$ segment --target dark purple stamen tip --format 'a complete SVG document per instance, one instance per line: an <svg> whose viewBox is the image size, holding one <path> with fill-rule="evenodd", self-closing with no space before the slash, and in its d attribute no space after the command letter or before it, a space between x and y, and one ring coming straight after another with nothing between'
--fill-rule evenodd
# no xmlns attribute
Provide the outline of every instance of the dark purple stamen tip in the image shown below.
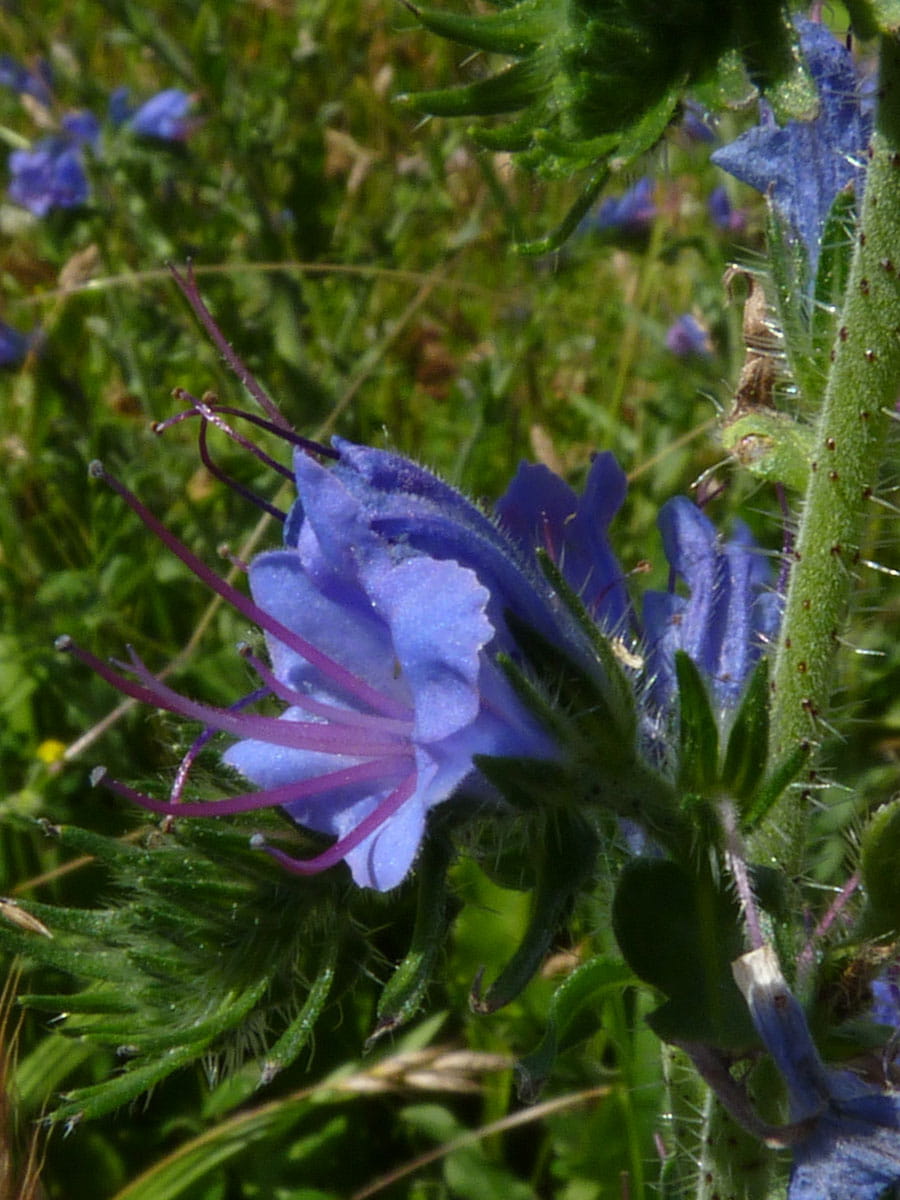
<svg viewBox="0 0 900 1200"><path fill-rule="evenodd" d="M182 275L173 265L169 265L170 272L195 315L201 323L229 367L241 384L247 389L263 410L280 429L289 428L288 423L278 408L249 370L224 336L205 304L197 286L192 264L189 260L186 275Z"/></svg>

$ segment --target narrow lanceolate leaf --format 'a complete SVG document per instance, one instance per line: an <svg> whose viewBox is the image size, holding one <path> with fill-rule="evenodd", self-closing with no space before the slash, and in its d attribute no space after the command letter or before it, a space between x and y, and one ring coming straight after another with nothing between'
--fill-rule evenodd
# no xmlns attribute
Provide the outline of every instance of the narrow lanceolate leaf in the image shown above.
<svg viewBox="0 0 900 1200"><path fill-rule="evenodd" d="M768 752L768 735L769 673L768 660L764 657L757 665L750 679L730 731L722 772L722 784L731 795L740 800L752 795L758 788L765 771Z"/></svg>
<svg viewBox="0 0 900 1200"><path fill-rule="evenodd" d="M679 738L679 787L684 791L704 796L715 785L718 769L718 727L711 708L708 691L694 661L684 651L676 651L675 662L678 684Z"/></svg>

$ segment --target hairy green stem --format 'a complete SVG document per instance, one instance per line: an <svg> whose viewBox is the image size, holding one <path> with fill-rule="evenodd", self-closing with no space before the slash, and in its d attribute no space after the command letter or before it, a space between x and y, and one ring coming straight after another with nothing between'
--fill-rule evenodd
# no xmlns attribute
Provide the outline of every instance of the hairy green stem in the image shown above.
<svg viewBox="0 0 900 1200"><path fill-rule="evenodd" d="M771 764L775 765L799 742L820 740L833 684L833 667L854 581L865 521L885 450L890 411L900 391L900 36L884 36L881 45L878 108L849 283L832 356L833 363L816 432L812 469L792 562L789 589L773 675ZM761 858L779 860L792 875L801 868L807 804L789 792L773 809L753 849Z"/></svg>

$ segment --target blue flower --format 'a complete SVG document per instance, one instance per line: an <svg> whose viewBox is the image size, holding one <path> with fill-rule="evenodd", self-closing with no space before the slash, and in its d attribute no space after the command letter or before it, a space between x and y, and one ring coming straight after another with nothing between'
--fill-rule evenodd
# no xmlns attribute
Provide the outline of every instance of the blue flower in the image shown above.
<svg viewBox="0 0 900 1200"><path fill-rule="evenodd" d="M341 459L332 469L299 452L295 463L298 498L285 526L285 549L259 555L248 568L252 598L261 613L272 669L263 678L287 706L281 722L294 725L295 746L276 745L261 737L238 741L223 758L265 791L295 787L299 797L282 805L302 825L334 836L357 884L388 891L407 875L422 839L427 811L461 789L479 795L488 790L472 766L477 754L548 757L554 748L527 715L492 659L497 631L489 616L492 596L478 575L482 557L476 537L471 554L461 553L454 527L476 530L489 522L469 503L424 470L397 456L338 443ZM274 630L274 621L317 649L314 657L285 643ZM415 543L433 544L437 553L424 552Z"/></svg>
<svg viewBox="0 0 900 1200"><path fill-rule="evenodd" d="M0 367L10 367L19 365L25 358L32 343L33 335L27 335L1 321L0 322Z"/></svg>
<svg viewBox="0 0 900 1200"><path fill-rule="evenodd" d="M676 497L662 507L658 521L673 577L669 592L648 591L644 596L643 613L651 702L664 711L676 693L674 654L679 649L689 654L708 680L716 705L723 711L735 707L746 680L767 641L775 634L780 616L781 599L771 589L769 564L744 525L739 525L730 541L721 541L712 522L688 498ZM675 592L675 576L687 583L688 597Z"/></svg>
<svg viewBox="0 0 900 1200"><path fill-rule="evenodd" d="M696 356L705 357L711 355L712 347L708 330L692 314L684 314L675 320L666 332L665 341L667 349L677 356L683 358Z"/></svg>
<svg viewBox="0 0 900 1200"><path fill-rule="evenodd" d="M871 987L873 1002L870 1015L873 1021L900 1030L900 962L895 961L886 966L872 982Z"/></svg>
<svg viewBox="0 0 900 1200"><path fill-rule="evenodd" d="M738 232L746 226L746 213L741 209L733 209L727 190L722 184L712 190L707 201L707 207L710 217L717 228L727 232Z"/></svg>
<svg viewBox="0 0 900 1200"><path fill-rule="evenodd" d="M295 453L296 502L284 519L284 548L258 555L248 566L251 599L219 578L177 541L118 481L106 477L155 533L195 572L264 632L270 666L245 650L262 688L226 710L183 697L153 676L135 655L123 671L64 641L66 647L127 695L203 723L204 731L185 758L168 803L152 800L113 780L107 786L150 810L183 817L225 815L278 806L308 828L335 837L334 845L310 860L297 860L274 848L264 847L289 870L308 875L346 861L357 884L386 891L402 882L415 859L430 809L458 794L486 804L500 799L473 764L478 755L552 759L557 747L524 707L496 660L498 652L518 653L506 619L507 611L562 644L580 645L587 661L595 661L585 640L511 537L455 490L404 457L336 441L332 464L322 465L305 450ZM180 794L195 754L218 731L237 739L222 757L260 790L218 801L183 804ZM284 706L279 717L256 715L249 709L265 695Z"/></svg>
<svg viewBox="0 0 900 1200"><path fill-rule="evenodd" d="M191 123L187 116L191 103L191 96L180 89L172 88L161 91L149 99L127 118L127 124L131 131L139 135L170 141L183 140L189 132Z"/></svg>
<svg viewBox="0 0 900 1200"><path fill-rule="evenodd" d="M816 118L808 122L791 121L780 129L767 105L761 102L761 123L712 155L712 162L769 197L779 216L805 247L814 278L823 227L832 204L840 190L851 183L862 186L866 150L871 132L871 118L861 101L861 90L850 52L823 26L809 21L797 21L801 45L819 92L820 110Z"/></svg>
<svg viewBox="0 0 900 1200"><path fill-rule="evenodd" d="M50 71L47 63L41 60L36 71L31 71L7 55L0 55L0 86L5 86L18 93L31 96L45 106L49 106L52 100L50 85Z"/></svg>
<svg viewBox="0 0 900 1200"><path fill-rule="evenodd" d="M625 499L627 477L609 452L595 456L583 493L580 497L561 479L545 466L522 463L505 494L495 507L503 528L513 536L526 556L532 558L537 548L543 549L560 568L567 582L580 597L590 615L605 632L617 634L623 632L629 601L623 574L609 542L608 528Z"/></svg>
<svg viewBox="0 0 900 1200"><path fill-rule="evenodd" d="M83 110L66 113L60 121L60 132L39 142L30 150L13 151L8 160L11 178L8 193L12 201L25 207L37 217L45 217L52 209L77 207L87 202L90 193L83 152L86 147L99 154L101 124L93 113ZM110 95L109 118L115 123L125 121L134 133L163 140L181 140L190 132L190 122L186 116L191 100L189 95L175 88L158 93L132 114L127 101L127 89L119 88ZM3 64L0 60L0 83Z"/></svg>
<svg viewBox="0 0 900 1200"><path fill-rule="evenodd" d="M900 1180L900 1094L884 1092L849 1072L826 1069L813 1042L802 1009L784 981L775 952L766 945L742 957L734 965L735 977L749 1006L754 1025L776 1065L787 1088L794 1125L787 1140L794 1151L788 1200L877 1200L890 1185Z"/></svg>
<svg viewBox="0 0 900 1200"><path fill-rule="evenodd" d="M620 196L611 196L604 199L593 215L588 217L583 224L585 228L607 232L619 232L632 235L645 232L658 213L653 199L654 183L650 177L643 177Z"/></svg>
<svg viewBox="0 0 900 1200"><path fill-rule="evenodd" d="M32 150L18 150L11 153L8 161L11 177L8 192L10 199L28 210L37 217L43 217L54 208L74 208L86 203L89 195L89 187L79 146L58 136L41 140Z"/></svg>

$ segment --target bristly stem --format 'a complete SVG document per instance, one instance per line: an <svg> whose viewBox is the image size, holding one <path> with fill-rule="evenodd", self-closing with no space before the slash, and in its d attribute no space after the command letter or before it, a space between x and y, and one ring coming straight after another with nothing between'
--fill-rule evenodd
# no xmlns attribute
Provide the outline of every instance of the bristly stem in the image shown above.
<svg viewBox="0 0 900 1200"><path fill-rule="evenodd" d="M832 687L834 663L853 585L866 515L885 453L890 410L900 389L900 35L886 36L881 41L878 108L851 271L832 356L832 366L817 427L812 469L791 564L790 582L773 675L771 767L780 761L799 741L819 741ZM792 875L801 868L805 828L805 803L789 792L772 810L753 853L780 861Z"/></svg>

